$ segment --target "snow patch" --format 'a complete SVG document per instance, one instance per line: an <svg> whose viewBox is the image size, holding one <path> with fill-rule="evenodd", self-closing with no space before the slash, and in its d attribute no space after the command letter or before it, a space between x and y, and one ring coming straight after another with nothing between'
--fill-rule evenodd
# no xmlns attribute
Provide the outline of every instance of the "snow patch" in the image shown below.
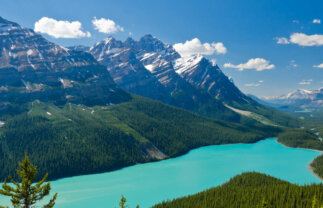
<svg viewBox="0 0 323 208"><path fill-rule="evenodd" d="M28 57L29 56L33 55L34 51L31 49L30 48L27 52Z"/></svg>
<svg viewBox="0 0 323 208"><path fill-rule="evenodd" d="M145 65L144 67L151 72L153 72L153 71L155 68L156 67L152 64L148 64L150 65Z"/></svg>
<svg viewBox="0 0 323 208"><path fill-rule="evenodd" d="M198 65L202 60L203 58L203 56L199 55L195 55L197 56L185 57L179 58L175 60L174 64L174 68L176 72L177 73L181 75L182 74L186 74L192 72Z"/></svg>
<svg viewBox="0 0 323 208"><path fill-rule="evenodd" d="M47 115L51 116L52 114L49 112L47 112L46 111Z"/></svg>

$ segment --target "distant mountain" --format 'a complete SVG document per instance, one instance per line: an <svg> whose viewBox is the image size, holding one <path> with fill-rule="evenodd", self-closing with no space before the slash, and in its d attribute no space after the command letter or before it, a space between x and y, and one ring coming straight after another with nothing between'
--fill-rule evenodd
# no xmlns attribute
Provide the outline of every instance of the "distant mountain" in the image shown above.
<svg viewBox="0 0 323 208"><path fill-rule="evenodd" d="M315 110L323 109L323 88L322 88L315 90L311 90L299 89L288 94L277 97L273 97L265 98L266 101L272 103L282 105L286 107L287 106L296 110L306 109L310 109Z"/></svg>
<svg viewBox="0 0 323 208"><path fill-rule="evenodd" d="M18 24L4 19L0 17L0 46L1 50L0 57L0 97L1 103L23 103L37 99L43 101L52 101L56 103L63 104L68 102L80 104L93 105L107 105L122 102L130 99L130 95L118 87L113 81L105 67L101 66L90 54L80 51L70 50L50 42L32 30L22 27Z"/></svg>
<svg viewBox="0 0 323 208"><path fill-rule="evenodd" d="M241 122L242 117L248 117L259 122L268 124L289 125L297 126L296 122L290 117L262 105L252 99L240 91L235 85L232 80L225 75L218 66L202 56L198 55L190 57L181 57L170 44L166 44L157 38L150 35L145 35L137 41L130 38L123 42L109 37L95 44L87 50L102 64L105 65L116 83L122 88L133 93L160 101L179 107L196 112L202 115L206 116L230 121Z"/></svg>

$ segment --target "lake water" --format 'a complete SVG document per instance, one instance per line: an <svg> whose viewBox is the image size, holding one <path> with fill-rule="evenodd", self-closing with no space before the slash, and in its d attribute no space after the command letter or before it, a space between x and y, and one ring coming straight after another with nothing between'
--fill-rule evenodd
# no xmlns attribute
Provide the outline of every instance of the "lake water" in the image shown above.
<svg viewBox="0 0 323 208"><path fill-rule="evenodd" d="M117 206L122 193L127 198L130 208L134 208L138 204L143 208L148 207L164 200L196 193L211 187L219 185L227 181L232 177L240 173L248 171L255 171L268 174L281 179L300 184L318 183L322 182L312 174L308 169L308 164L321 153L310 150L288 148L280 144L274 139L268 139L252 144L241 144L210 146L196 149L183 156L159 162L138 165L107 173L73 177L58 180L51 182L53 188L52 192L58 192L58 198L55 208L113 208ZM0 198L1 205L5 205L4 198Z"/></svg>

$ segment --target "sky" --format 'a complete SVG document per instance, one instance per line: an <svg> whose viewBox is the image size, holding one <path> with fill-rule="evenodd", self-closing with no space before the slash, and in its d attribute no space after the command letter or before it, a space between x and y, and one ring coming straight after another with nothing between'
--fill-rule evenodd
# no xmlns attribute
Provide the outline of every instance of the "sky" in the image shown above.
<svg viewBox="0 0 323 208"><path fill-rule="evenodd" d="M137 39L146 34L151 34L164 42L174 45L180 54L185 56L201 54L216 62L226 75L232 77L236 85L245 93L260 96L278 96L297 89L317 89L323 87L323 0L245 0L241 1L233 0L135 0L4 0L0 0L0 17L16 22L25 27L34 29L49 40L63 46L82 45L90 46L106 37L111 36L121 40L131 37Z"/></svg>

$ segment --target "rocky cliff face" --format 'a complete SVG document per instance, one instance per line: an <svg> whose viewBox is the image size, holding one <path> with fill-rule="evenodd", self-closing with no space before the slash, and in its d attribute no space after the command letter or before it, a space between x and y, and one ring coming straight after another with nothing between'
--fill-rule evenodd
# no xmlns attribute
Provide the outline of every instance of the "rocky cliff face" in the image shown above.
<svg viewBox="0 0 323 208"><path fill-rule="evenodd" d="M158 39L150 35L146 35L138 41L128 38L125 42L118 41L111 37L97 43L88 50L99 62L107 67L115 82L124 89L137 94L190 110L206 113L211 108L212 113L220 115L219 111L225 112L230 110L225 108L220 101L213 99L209 93L193 85L178 74L174 67L175 60L179 59L180 55L175 51L171 45L165 44Z"/></svg>
<svg viewBox="0 0 323 208"><path fill-rule="evenodd" d="M50 42L32 30L20 26L19 24L0 18L0 98L1 102L10 102L21 103L31 101L37 99L44 101L52 101L56 103L64 103L69 102L90 105L102 104L103 105L121 102L130 99L129 95L118 87L113 81L105 67L101 65L94 59L92 55L82 51L76 51L67 49Z"/></svg>

